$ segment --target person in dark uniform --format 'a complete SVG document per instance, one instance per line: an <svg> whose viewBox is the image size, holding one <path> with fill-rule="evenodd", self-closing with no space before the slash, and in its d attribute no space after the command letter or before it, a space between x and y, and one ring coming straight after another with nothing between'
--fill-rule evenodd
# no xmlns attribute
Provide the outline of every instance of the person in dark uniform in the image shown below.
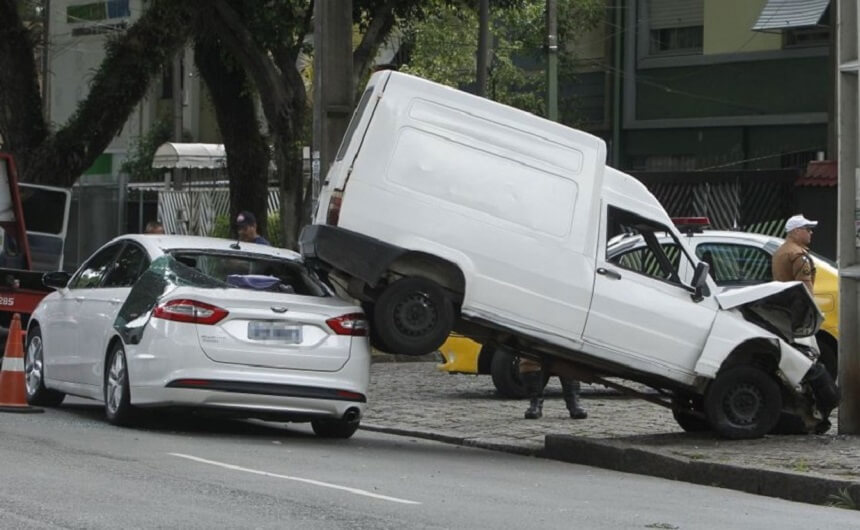
<svg viewBox="0 0 860 530"><path fill-rule="evenodd" d="M241 211L236 218L236 225L240 241L267 245L271 245L268 241L257 233L257 222L254 214L248 211Z"/></svg>
<svg viewBox="0 0 860 530"><path fill-rule="evenodd" d="M542 365L537 361L520 356L519 361L519 369L520 377L524 384L527 394L530 399L530 404L524 415L525 419L538 419L542 417L543 394L544 383L543 385ZM563 396L571 419L587 419L587 413L579 404L579 394L581 386L579 381L564 377L558 376L562 385Z"/></svg>

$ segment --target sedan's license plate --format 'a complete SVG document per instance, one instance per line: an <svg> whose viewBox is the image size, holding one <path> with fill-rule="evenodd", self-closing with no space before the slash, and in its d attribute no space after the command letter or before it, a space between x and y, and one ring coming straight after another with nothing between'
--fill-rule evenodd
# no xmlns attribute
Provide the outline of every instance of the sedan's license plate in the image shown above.
<svg viewBox="0 0 860 530"><path fill-rule="evenodd" d="M252 340L262 340L275 341L288 344L297 344L302 342L302 327L299 325L280 322L260 321L252 321L248 323L248 338Z"/></svg>

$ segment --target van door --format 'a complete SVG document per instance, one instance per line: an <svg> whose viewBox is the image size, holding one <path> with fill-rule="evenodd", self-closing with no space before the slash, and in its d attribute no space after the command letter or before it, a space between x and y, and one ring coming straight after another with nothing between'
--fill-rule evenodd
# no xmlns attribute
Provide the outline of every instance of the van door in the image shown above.
<svg viewBox="0 0 860 530"><path fill-rule="evenodd" d="M19 187L23 213L32 262L32 270L48 272L63 270L64 264L64 245L68 227L71 194L68 189L31 184L20 183Z"/></svg>
<svg viewBox="0 0 860 530"><path fill-rule="evenodd" d="M692 300L690 288L680 280L679 271L684 260L691 260L684 248L663 224L618 208L604 206L600 232L601 247L598 252L593 296L584 332L584 341L608 350L615 359L654 373L669 375L673 372L692 374L697 360L704 346L718 307L712 296L697 303Z"/></svg>
<svg viewBox="0 0 860 530"><path fill-rule="evenodd" d="M337 224L337 215L336 211L339 207L341 199L340 195L345 187L354 160L357 155L362 140L371 120L372 116L389 76L391 72L379 72L372 76L354 112L335 157L330 166L319 191L318 202L314 206L314 223L320 223Z"/></svg>

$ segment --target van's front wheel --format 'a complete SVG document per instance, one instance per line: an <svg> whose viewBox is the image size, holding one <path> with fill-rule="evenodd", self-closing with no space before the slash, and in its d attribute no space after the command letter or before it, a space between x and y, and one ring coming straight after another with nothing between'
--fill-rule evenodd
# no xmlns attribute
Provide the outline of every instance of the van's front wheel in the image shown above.
<svg viewBox="0 0 860 530"><path fill-rule="evenodd" d="M704 404L706 416L711 427L717 434L730 439L741 439L758 438L771 431L778 422L782 407L782 398L779 385L771 375L754 366L737 366L720 373L707 391Z"/></svg>
<svg viewBox="0 0 860 530"><path fill-rule="evenodd" d="M375 327L375 331L382 343L395 353L410 355L421 355L435 351L443 344L452 330L454 321L454 309L451 301L440 286L431 280L419 277L407 277L394 282L386 288L375 303L373 323Z"/></svg>

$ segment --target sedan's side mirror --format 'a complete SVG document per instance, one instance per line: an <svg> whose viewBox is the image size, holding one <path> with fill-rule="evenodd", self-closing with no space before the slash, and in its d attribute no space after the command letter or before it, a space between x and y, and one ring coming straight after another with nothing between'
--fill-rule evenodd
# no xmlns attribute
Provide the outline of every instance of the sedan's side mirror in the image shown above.
<svg viewBox="0 0 860 530"><path fill-rule="evenodd" d="M69 273L61 271L56 272L45 273L42 278L42 281L45 286L50 288L59 289L65 288L68 284L71 277Z"/></svg>
<svg viewBox="0 0 860 530"><path fill-rule="evenodd" d="M705 261L700 261L697 265L694 274L692 282L693 293L692 298L694 302L699 302L703 300L704 296L710 294L707 285L707 280L709 272L709 266Z"/></svg>

